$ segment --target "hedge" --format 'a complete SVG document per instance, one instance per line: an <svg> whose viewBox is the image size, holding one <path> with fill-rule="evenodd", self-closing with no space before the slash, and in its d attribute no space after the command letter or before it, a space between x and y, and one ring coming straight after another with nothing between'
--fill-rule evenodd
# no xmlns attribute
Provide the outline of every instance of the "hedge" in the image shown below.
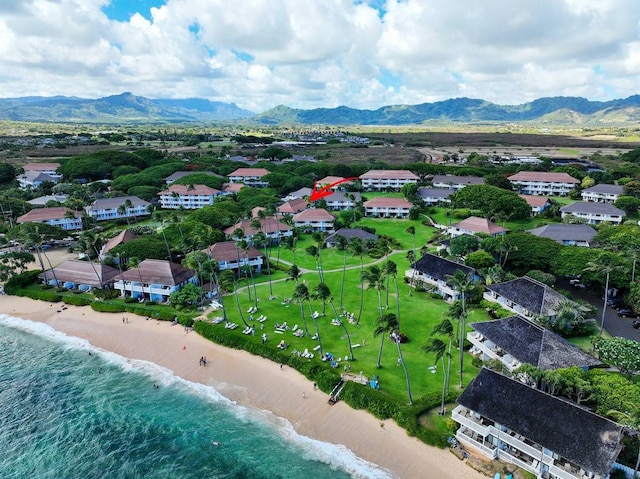
<svg viewBox="0 0 640 479"><path fill-rule="evenodd" d="M94 301L90 298L74 296L65 296L61 298L64 302L66 304L78 306L86 306L91 305Z"/></svg>

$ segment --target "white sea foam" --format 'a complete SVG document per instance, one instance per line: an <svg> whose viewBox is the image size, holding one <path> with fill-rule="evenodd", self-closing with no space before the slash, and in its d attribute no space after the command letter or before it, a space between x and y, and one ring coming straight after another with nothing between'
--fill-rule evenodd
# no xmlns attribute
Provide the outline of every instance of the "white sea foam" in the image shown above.
<svg viewBox="0 0 640 479"><path fill-rule="evenodd" d="M168 369L148 361L129 359L112 352L95 347L87 340L68 335L53 328L46 324L0 313L0 325L5 326L57 342L69 349L87 351L99 356L106 361L119 367L124 371L143 374L148 377L155 383L165 387L176 386L207 401L224 405L238 420L266 425L275 431L288 442L294 444L303 451L305 459L318 461L347 472L355 478L388 479L395 477L391 472L357 456L345 446L319 441L297 433L289 420L273 415L270 411L239 405L223 396L215 388L180 378Z"/></svg>

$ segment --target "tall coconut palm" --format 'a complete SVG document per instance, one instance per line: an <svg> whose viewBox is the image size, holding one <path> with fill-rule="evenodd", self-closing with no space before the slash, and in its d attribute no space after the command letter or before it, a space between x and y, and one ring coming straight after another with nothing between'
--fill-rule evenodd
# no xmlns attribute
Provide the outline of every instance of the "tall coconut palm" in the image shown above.
<svg viewBox="0 0 640 479"><path fill-rule="evenodd" d="M329 299L328 301L333 311L335 319L334 319L342 328L345 333L347 339L349 351L349 356L352 361L355 359L354 357L351 339L347 327L339 316L337 312L336 308L334 304L332 296L329 291Z"/></svg>
<svg viewBox="0 0 640 479"><path fill-rule="evenodd" d="M416 247L416 230L414 226L413 225L408 227L405 230L405 232L413 236L413 250L415 253Z"/></svg>
<svg viewBox="0 0 640 479"><path fill-rule="evenodd" d="M285 281L294 281L297 285L302 274L299 268L296 264L292 264L288 271L288 275Z"/></svg>
<svg viewBox="0 0 640 479"><path fill-rule="evenodd" d="M461 313L459 317L458 345L459 349L459 375L460 387L463 387L464 342L466 333L466 293L470 292L474 285L472 276L463 272L463 271L459 269L452 275L448 275L447 279L455 291L457 291L461 298Z"/></svg>
<svg viewBox="0 0 640 479"><path fill-rule="evenodd" d="M443 383L441 397L441 407L440 414L444 414L445 410L444 408L446 393L446 385L447 375L445 367L445 362L444 358L447 354L447 344L439 338L430 338L425 345L421 346L421 350L427 353L434 353L435 355L434 366L440 361L442 362L443 378Z"/></svg>
<svg viewBox="0 0 640 479"><path fill-rule="evenodd" d="M606 316L606 310L608 303L609 285L611 273L624 271L623 270L622 266L616 262L616 258L613 253L605 252L598 256L595 260L588 262L586 266L583 270L585 272L592 272L606 275L605 276L604 295L604 301L602 310L600 330L600 336L603 335L605 316Z"/></svg>
<svg viewBox="0 0 640 479"><path fill-rule="evenodd" d="M42 246L43 246L44 237L41 233L40 228L37 223L27 223L19 227L20 231L19 239L26 249L33 248L35 251L46 281L46 271L43 259L46 260L49 266L52 277L57 287L60 287L55 270L44 250Z"/></svg>
<svg viewBox="0 0 640 479"><path fill-rule="evenodd" d="M320 282L313 290L313 298L322 301L322 316L326 316L326 303L331 296L331 292L329 288L326 283Z"/></svg>
<svg viewBox="0 0 640 479"><path fill-rule="evenodd" d="M317 251L317 260L320 279L321 282L324 282L324 274L322 260L322 250L325 246L325 242L327 237L327 233L323 231L318 231L313 234L313 238L316 243Z"/></svg>
<svg viewBox="0 0 640 479"><path fill-rule="evenodd" d="M343 262L341 283L339 309L344 309L343 306L344 291L346 275L346 270L348 247L348 242L345 237L341 235L337 235L336 238L335 237L338 250L342 250L343 254Z"/></svg>
<svg viewBox="0 0 640 479"><path fill-rule="evenodd" d="M254 307L257 308L258 306L258 300L259 302L257 291L255 279L253 273L253 269L251 266L248 252L249 250L249 245L247 241L243 240L238 242L238 246L243 250L245 256L246 266L247 271L248 271L251 283L247 286L249 290L253 286L254 296Z"/></svg>
<svg viewBox="0 0 640 479"><path fill-rule="evenodd" d="M386 279L386 309L389 309L389 286L390 278L393 278L395 287L396 295L396 314L399 322L400 319L399 300L399 289L397 279L397 264L391 260L387 260L384 264L383 268L383 272Z"/></svg>
<svg viewBox="0 0 640 479"><path fill-rule="evenodd" d="M399 364L402 366L405 377L409 404L413 406L413 402L409 377L407 368L402 354L401 345L401 338L398 329L400 324L396 322L396 333L395 337L392 337L397 347L398 359Z"/></svg>
<svg viewBox="0 0 640 479"><path fill-rule="evenodd" d="M433 328L430 334L432 336L437 334L446 335L448 340L448 345L439 338L431 338L421 349L427 353L431 352L436 354L435 363L442 359L443 381L441 404L441 414L444 414L445 397L449 390L450 373L452 360L451 350L454 337L454 328L449 318L445 318ZM445 368L445 356L447 359L447 364Z"/></svg>
<svg viewBox="0 0 640 479"><path fill-rule="evenodd" d="M241 320L246 328L250 326L245 319L243 311L240 303L238 291L239 287L238 280L238 276L234 274L231 270L225 270L221 275L220 280L222 284L228 284L233 280L233 289L237 307Z"/></svg>
<svg viewBox="0 0 640 479"><path fill-rule="evenodd" d="M294 299L299 302L300 306L301 315L303 322L305 334L309 335L304 308L304 301L309 301L309 292L307 286L304 284L297 284L294 291L293 296ZM314 322L316 326L316 332L318 335L318 340L320 345L319 333L318 332L317 324L314 317Z"/></svg>
<svg viewBox="0 0 640 479"><path fill-rule="evenodd" d="M305 252L310 256L314 258L316 262L316 269L318 272L319 278L322 283L322 268L321 270L319 251L317 247L318 246L312 245L305 247Z"/></svg>
<svg viewBox="0 0 640 479"><path fill-rule="evenodd" d="M380 316L376 322L376 327L374 330L374 337L381 336L381 341L378 354L376 366L378 368L382 368L381 362L381 358L385 339L386 335L392 331L396 330L398 325L396 316L392 313L388 313Z"/></svg>
<svg viewBox="0 0 640 479"><path fill-rule="evenodd" d="M375 289L377 293L378 297L378 304L379 316L381 319L383 309L382 302L381 291L385 289L384 282L384 277L381 269L376 265L372 265L365 269L361 274L361 281L367 285L367 289ZM394 318L398 319L394 315Z"/></svg>
<svg viewBox="0 0 640 479"><path fill-rule="evenodd" d="M268 240L264 232L260 231L254 236L254 243L257 248L264 247L267 266L267 271L269 286L269 299L271 300L274 298L273 291L271 274L270 267L270 260L269 255Z"/></svg>
<svg viewBox="0 0 640 479"><path fill-rule="evenodd" d="M228 320L227 311L224 300L224 294L229 293L234 290L235 283L236 277L232 270L224 270L218 275L216 280L218 293L218 300L222 308L224 321L227 322ZM240 314L241 318L244 323L244 319L241 309Z"/></svg>
<svg viewBox="0 0 640 479"><path fill-rule="evenodd" d="M285 242L284 243L286 248L290 250L291 250L292 254L293 264L296 264L296 260L295 253L296 249L297 239L296 237L292 235L285 238Z"/></svg>
<svg viewBox="0 0 640 479"><path fill-rule="evenodd" d="M352 238L349 244L349 249L352 255L359 257L360 261L360 273L359 273L362 283L362 277L364 270L364 266L363 259L365 251L363 241L359 238ZM364 286L360 285L360 294L359 311L356 323L358 326L361 319L363 309L364 291L363 287Z"/></svg>
<svg viewBox="0 0 640 479"><path fill-rule="evenodd" d="M409 296L412 296L414 287L415 275L415 268L413 268L414 263L416 262L416 258L415 251L410 249L407 253L406 257L410 267L412 269L412 273L410 283Z"/></svg>

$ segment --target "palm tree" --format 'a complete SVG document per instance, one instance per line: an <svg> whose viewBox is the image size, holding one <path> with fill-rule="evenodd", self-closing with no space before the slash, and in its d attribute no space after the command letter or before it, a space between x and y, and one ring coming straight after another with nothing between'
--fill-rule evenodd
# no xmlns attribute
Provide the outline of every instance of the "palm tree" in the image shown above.
<svg viewBox="0 0 640 479"><path fill-rule="evenodd" d="M327 300L331 297L331 292L329 288L325 283L321 282L314 288L313 293L313 298L318 299L322 301L322 316L326 315L325 310L326 312L326 304Z"/></svg>
<svg viewBox="0 0 640 479"><path fill-rule="evenodd" d="M250 289L252 285L254 292L254 307L257 308L259 299L258 298L255 280L253 273L253 269L251 266L249 257L248 253L249 249L249 245L247 241L242 240L238 242L238 246L244 251L246 263L246 269L248 270L251 283L247 288Z"/></svg>
<svg viewBox="0 0 640 479"><path fill-rule="evenodd" d="M49 265L51 273L56 284L56 287L60 287L55 271L42 246L45 237L41 235L39 226L35 223L28 223L21 227L21 241L26 249L34 248L41 268L44 274L45 281L46 283L46 272L43 257Z"/></svg>
<svg viewBox="0 0 640 479"><path fill-rule="evenodd" d="M381 341L377 359L376 367L381 369L381 358L385 337L389 332L396 330L398 325L396 316L392 313L388 313L380 316L376 322L376 327L374 331L374 337L381 335Z"/></svg>
<svg viewBox="0 0 640 479"><path fill-rule="evenodd" d="M625 411L611 410L607 412L607 415L613 417L618 423L623 425L634 431L636 436L640 435L640 407L637 403L627 400L624 401ZM640 467L640 449L639 447L637 458L632 477L637 478L637 473Z"/></svg>
<svg viewBox="0 0 640 479"><path fill-rule="evenodd" d="M236 277L232 270L227 269L222 272L218 277L216 281L218 288L218 297L220 304L222 308L224 321L226 322L228 321L227 312L224 302L223 298L225 293L231 292L234 288ZM244 323L244 319L241 309L240 314Z"/></svg>
<svg viewBox="0 0 640 479"><path fill-rule="evenodd" d="M306 246L305 251L306 253L314 258L316 262L316 268L318 272L321 283L322 281L322 268L321 270L319 251L316 245L311 245L307 247Z"/></svg>
<svg viewBox="0 0 640 479"><path fill-rule="evenodd" d="M412 269L412 273L411 277L410 284L409 296L412 296L413 291L414 287L415 273L415 268L413 268L414 263L416 262L416 258L415 251L413 250L409 250L406 255L407 260L411 269Z"/></svg>
<svg viewBox="0 0 640 479"><path fill-rule="evenodd" d="M350 360L352 361L355 359L354 357L352 345L350 335L344 323L340 318L338 314L333 301L333 298L330 294L329 299L329 303L332 308L335 317L335 321L342 327L345 333L348 343Z"/></svg>
<svg viewBox="0 0 640 479"><path fill-rule="evenodd" d="M413 236L413 250L415 254L416 246L416 230L414 226L413 225L408 227L405 230L405 232Z"/></svg>
<svg viewBox="0 0 640 479"><path fill-rule="evenodd" d="M258 249L262 246L264 246L267 266L267 272L269 283L269 292L270 290L269 299L271 300L274 298L273 291L271 274L270 267L270 262L268 244L268 240L264 232L260 231L254 236L254 244Z"/></svg>
<svg viewBox="0 0 640 479"><path fill-rule="evenodd" d="M322 231L318 231L313 234L313 237L316 242L317 250L317 259L320 278L320 282L324 282L324 274L322 262L322 250L325 246L326 236L327 238L327 233Z"/></svg>
<svg viewBox="0 0 640 479"><path fill-rule="evenodd" d="M285 238L285 247L290 250L291 250L293 259L293 263L296 264L296 259L295 254L297 239L294 235Z"/></svg>
<svg viewBox="0 0 640 479"><path fill-rule="evenodd" d="M384 274L386 278L386 308L389 309L389 281L392 277L394 280L396 295L396 314L399 322L400 318L400 314L399 289L397 279L397 267L396 263L388 259L384 264Z"/></svg>
<svg viewBox="0 0 640 479"><path fill-rule="evenodd" d="M225 270L221 276L221 284L228 284L231 279L233 280L233 288L236 301L236 305L241 319L245 327L249 327L249 325L245 319L240 302L239 297L238 291L239 287L238 280L238 276L234 274L231 270Z"/></svg>
<svg viewBox="0 0 640 479"><path fill-rule="evenodd" d="M606 309L608 304L609 282L611 273L622 271L622 266L616 263L614 254L608 252L604 252L598 256L595 260L588 262L586 266L582 271L587 272L604 273L605 277L605 283L604 300L601 318L600 333L601 337L603 334L605 317L606 315Z"/></svg>
<svg viewBox="0 0 640 479"><path fill-rule="evenodd" d="M435 363L442 359L443 377L443 383L441 405L441 414L444 414L444 407L446 394L449 390L449 385L452 356L451 352L454 335L454 330L453 325L448 318L444 318L441 322L436 325L431 331L431 335L442 334L448 336L448 346L440 338L431 338L426 345L422 346L421 349L426 352L432 352L436 354ZM445 370L445 355L447 358L447 365Z"/></svg>
<svg viewBox="0 0 640 479"><path fill-rule="evenodd" d="M378 308L380 317L382 317L383 306L382 305L381 291L385 289L384 282L384 277L381 269L376 265L370 266L361 273L361 281L367 284L367 289L376 289L378 297L378 302L379 306Z"/></svg>
<svg viewBox="0 0 640 479"><path fill-rule="evenodd" d="M118 215L123 216L124 216L127 223L127 226L130 227L129 217L127 213L127 208L125 204L124 203L120 205L119 205L117 209L117 211Z"/></svg>
<svg viewBox="0 0 640 479"><path fill-rule="evenodd" d="M304 300L309 301L309 292L307 286L304 284L297 284L293 294L293 298L299 302L300 306L301 315L303 322L306 335L310 335L308 331L304 309ZM314 317L314 322L316 326L316 332L318 335L318 340L320 345L320 339L318 331L317 324Z"/></svg>
<svg viewBox="0 0 640 479"><path fill-rule="evenodd" d="M346 275L346 269L348 246L348 242L345 237L341 235L337 235L336 238L337 248L343 251L343 263L341 284L340 297L340 302L339 307L342 311L343 307L344 290Z"/></svg>
<svg viewBox="0 0 640 479"><path fill-rule="evenodd" d="M441 360L442 361L443 377L443 382L441 398L441 407L440 414L443 415L444 411L446 384L446 380L447 374L446 374L444 357L447 355L447 347L444 341L438 338L430 338L427 343L419 348L426 353L434 353L435 355L434 366Z"/></svg>
<svg viewBox="0 0 640 479"><path fill-rule="evenodd" d="M474 283L472 276L465 273L459 269L455 271L454 275L448 275L447 279L455 290L461 295L461 313L459 316L459 324L458 339L460 371L459 369L460 388L463 388L463 374L464 352L464 343L466 331L466 293L472 289Z"/></svg>
<svg viewBox="0 0 640 479"><path fill-rule="evenodd" d="M297 285L302 274L300 270L296 264L292 264L288 271L288 276L285 281L294 281Z"/></svg>
<svg viewBox="0 0 640 479"><path fill-rule="evenodd" d="M363 258L365 250L362 240L359 238L352 238L349 244L349 249L353 256L356 256L360 258L360 277L361 279L364 271ZM358 318L357 317L356 325L358 325L361 319L363 308L364 290L361 284L360 289L360 302Z"/></svg>
<svg viewBox="0 0 640 479"><path fill-rule="evenodd" d="M396 333L395 338L392 334L392 338L396 344L397 348L399 364L403 367L405 377L408 396L410 406L413 405L413 401L412 396L408 371L402 353L400 343L401 345L401 338L399 334L398 327L399 329L399 323L396 323L396 330L395 328Z"/></svg>

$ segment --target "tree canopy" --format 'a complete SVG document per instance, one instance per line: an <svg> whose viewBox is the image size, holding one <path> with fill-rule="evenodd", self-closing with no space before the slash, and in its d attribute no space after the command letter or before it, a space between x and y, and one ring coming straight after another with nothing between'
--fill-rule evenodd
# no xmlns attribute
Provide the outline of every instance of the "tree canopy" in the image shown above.
<svg viewBox="0 0 640 479"><path fill-rule="evenodd" d="M456 192L454 199L456 207L462 207L481 211L484 216L488 218L495 217L507 218L512 220L525 219L529 217L531 213L531 208L524 199L520 198L516 192L506 190L490 185L478 184L480 185L470 185Z"/></svg>

